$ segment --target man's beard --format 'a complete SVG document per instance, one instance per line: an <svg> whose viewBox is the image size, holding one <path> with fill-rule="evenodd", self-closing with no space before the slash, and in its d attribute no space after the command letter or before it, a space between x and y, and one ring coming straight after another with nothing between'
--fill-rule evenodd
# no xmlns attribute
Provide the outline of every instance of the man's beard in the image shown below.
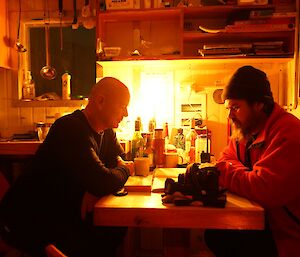
<svg viewBox="0 0 300 257"><path fill-rule="evenodd" d="M242 131L241 127L237 126L236 125L232 120L231 122L231 138L232 138L240 142L241 141L245 138L243 131Z"/></svg>
<svg viewBox="0 0 300 257"><path fill-rule="evenodd" d="M247 139L251 136L250 130L249 132L249 127L243 127L238 120L233 121L232 119L231 122L231 126L232 130L231 137L240 142L241 141L244 139L248 140Z"/></svg>

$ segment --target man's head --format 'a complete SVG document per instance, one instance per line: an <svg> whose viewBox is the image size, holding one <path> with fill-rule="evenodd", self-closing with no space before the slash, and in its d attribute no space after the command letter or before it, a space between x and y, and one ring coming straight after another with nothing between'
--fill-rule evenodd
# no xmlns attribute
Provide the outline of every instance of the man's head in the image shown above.
<svg viewBox="0 0 300 257"><path fill-rule="evenodd" d="M115 78L109 77L105 77L98 82L92 89L89 99L89 102L84 112L87 117L90 124L97 132L103 131L104 129L111 128L117 128L119 124L123 118L128 116L127 107L129 103L130 98L130 94L128 88L120 81Z"/></svg>
<svg viewBox="0 0 300 257"><path fill-rule="evenodd" d="M270 86L270 84L266 75L263 71L257 69L251 66L243 66L236 71L225 88L222 96L226 107L229 111L229 117L232 121L236 131L238 131L240 135L239 137L247 137L258 132L262 127L267 117L272 111L274 106L274 102Z"/></svg>

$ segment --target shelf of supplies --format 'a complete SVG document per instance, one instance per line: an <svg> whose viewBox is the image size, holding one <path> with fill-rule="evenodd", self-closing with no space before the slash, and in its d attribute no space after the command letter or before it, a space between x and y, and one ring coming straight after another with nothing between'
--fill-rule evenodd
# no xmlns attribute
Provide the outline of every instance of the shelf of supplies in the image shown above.
<svg viewBox="0 0 300 257"><path fill-rule="evenodd" d="M271 38L290 37L294 32L294 30L289 30L287 31L276 31L276 35L274 31L254 32L222 32L214 33L196 32L198 31L194 32L187 31L183 33L183 40L188 42L189 41L201 40L210 39L215 40L227 38L230 39L234 39L247 38L250 40L260 38Z"/></svg>
<svg viewBox="0 0 300 257"><path fill-rule="evenodd" d="M99 61L169 60L177 59L202 58L212 58L210 57L201 57L197 55L197 50L205 44L223 44L246 43L269 41L282 41L284 54L282 55L275 54L274 57L284 58L293 56L296 48L295 37L298 30L298 15L296 11L296 5L291 3L284 9L280 4L254 5L225 5L190 7L180 7L149 9L135 9L102 11L98 12L98 23L99 27L97 36L103 40L107 45L116 45L121 47L123 52L119 57ZM141 56L128 56L128 53L132 51L134 42L134 27L138 27L141 35L151 42L154 49L149 55ZM254 11L254 17L267 18L291 18L291 23L296 26L289 28L289 24L273 22L255 25L245 23L241 23L240 28L236 25L232 23L232 19L239 21L247 20L252 11ZM157 50L171 45L177 52L168 52L169 54L163 55ZM236 58L261 58L261 56L254 55L252 56L240 56ZM213 56L213 58L224 58L220 56ZM168 22L159 24L160 20ZM199 29L200 26L204 28L204 31ZM226 58L232 58L232 56L226 56ZM274 56L266 56L271 59ZM149 21L154 23L148 24ZM124 31L128 32L126 35Z"/></svg>

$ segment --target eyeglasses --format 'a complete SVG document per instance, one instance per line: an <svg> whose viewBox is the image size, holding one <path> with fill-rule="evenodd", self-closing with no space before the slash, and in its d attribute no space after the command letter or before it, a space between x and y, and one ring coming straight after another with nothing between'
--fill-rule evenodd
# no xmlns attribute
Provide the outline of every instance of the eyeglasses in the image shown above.
<svg viewBox="0 0 300 257"><path fill-rule="evenodd" d="M232 105L234 106L226 107L226 111L227 110L231 112L239 112L240 108L240 106L236 105Z"/></svg>

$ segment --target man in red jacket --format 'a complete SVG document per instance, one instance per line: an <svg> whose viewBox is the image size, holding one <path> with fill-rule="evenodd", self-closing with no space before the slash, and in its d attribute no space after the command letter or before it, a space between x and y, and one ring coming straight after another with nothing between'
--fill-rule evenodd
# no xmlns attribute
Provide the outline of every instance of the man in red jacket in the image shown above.
<svg viewBox="0 0 300 257"><path fill-rule="evenodd" d="M232 136L228 145L223 152L217 163L220 174L220 184L232 192L257 202L265 208L266 220L266 227L264 231L207 230L205 234L205 239L208 246L214 253L218 257L300 257L300 251L300 158L299 154L300 144L300 120L280 107L273 99L269 81L265 73L251 66L244 66L237 70L224 90L223 97L228 112L228 116L232 123Z"/></svg>

